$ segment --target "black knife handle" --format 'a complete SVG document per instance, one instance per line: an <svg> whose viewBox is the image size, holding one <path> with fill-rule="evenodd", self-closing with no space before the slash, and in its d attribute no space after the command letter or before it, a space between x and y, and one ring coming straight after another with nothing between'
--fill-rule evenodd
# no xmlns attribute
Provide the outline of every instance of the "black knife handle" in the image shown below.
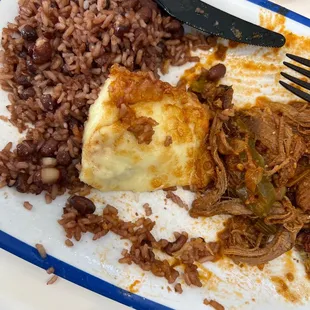
<svg viewBox="0 0 310 310"><path fill-rule="evenodd" d="M243 43L262 46L281 47L285 44L285 37L280 34L251 23L243 20L198 0L156 0L159 5L170 15L191 26L201 31L205 32L231 40Z"/></svg>

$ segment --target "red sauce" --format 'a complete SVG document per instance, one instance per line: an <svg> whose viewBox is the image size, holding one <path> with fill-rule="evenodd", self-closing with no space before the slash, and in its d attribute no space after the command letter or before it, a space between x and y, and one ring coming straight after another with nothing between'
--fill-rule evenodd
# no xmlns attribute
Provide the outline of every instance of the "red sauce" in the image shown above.
<svg viewBox="0 0 310 310"><path fill-rule="evenodd" d="M285 299L293 303L297 303L298 301L298 299L294 293L290 291L289 287L285 282L284 280L279 277L275 276L273 276L272 275L271 280L275 285L276 291L277 289L278 294L282 295Z"/></svg>
<svg viewBox="0 0 310 310"><path fill-rule="evenodd" d="M132 293L137 293L139 290L136 286L141 283L139 280L135 280L129 287L129 291Z"/></svg>

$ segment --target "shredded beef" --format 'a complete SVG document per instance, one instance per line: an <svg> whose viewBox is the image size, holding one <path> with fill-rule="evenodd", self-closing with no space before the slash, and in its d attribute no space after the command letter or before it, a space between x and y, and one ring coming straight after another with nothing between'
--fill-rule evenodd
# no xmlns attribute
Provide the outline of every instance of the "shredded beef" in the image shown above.
<svg viewBox="0 0 310 310"><path fill-rule="evenodd" d="M298 207L305 211L309 211L310 209L310 175L308 175L298 183L296 191L296 202Z"/></svg>

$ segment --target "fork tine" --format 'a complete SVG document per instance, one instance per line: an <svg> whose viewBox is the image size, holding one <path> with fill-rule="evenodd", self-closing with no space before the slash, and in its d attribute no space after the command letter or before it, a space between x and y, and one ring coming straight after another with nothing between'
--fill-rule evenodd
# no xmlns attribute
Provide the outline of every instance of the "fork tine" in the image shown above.
<svg viewBox="0 0 310 310"><path fill-rule="evenodd" d="M294 55L290 54L286 54L287 57L297 62L306 66L310 67L310 60Z"/></svg>
<svg viewBox="0 0 310 310"><path fill-rule="evenodd" d="M279 82L283 87L297 96L308 102L310 102L310 94L308 94L288 84L282 81L279 81Z"/></svg>
<svg viewBox="0 0 310 310"><path fill-rule="evenodd" d="M284 65L297 72L309 78L310 78L310 71L299 67L293 64L287 62L283 62Z"/></svg>
<svg viewBox="0 0 310 310"><path fill-rule="evenodd" d="M310 90L310 83L307 82L299 79L288 74L284 72L281 72L281 75L289 80L294 83L309 90Z"/></svg>

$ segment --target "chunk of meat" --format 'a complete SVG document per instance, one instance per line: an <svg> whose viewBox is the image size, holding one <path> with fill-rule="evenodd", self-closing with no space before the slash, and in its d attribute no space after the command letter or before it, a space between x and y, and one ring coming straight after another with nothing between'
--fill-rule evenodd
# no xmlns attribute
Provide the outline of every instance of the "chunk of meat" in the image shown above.
<svg viewBox="0 0 310 310"><path fill-rule="evenodd" d="M294 221L296 218L297 214L296 210L289 199L286 196L282 201L282 203L276 204L273 205L268 216L264 218L264 221L267 225L282 224L288 223Z"/></svg>
<svg viewBox="0 0 310 310"><path fill-rule="evenodd" d="M275 183L279 187L285 186L289 179L290 179L294 176L298 162L306 150L306 144L304 139L302 136L293 133L293 129L287 122L285 117L272 112L270 109L265 109L255 108L241 113L240 118L245 125L251 132L259 142L260 148L265 147L264 158L266 163L270 169L267 173L268 176L278 173Z"/></svg>
<svg viewBox="0 0 310 310"><path fill-rule="evenodd" d="M276 132L277 134L277 127L276 123L272 114L258 108L254 108L238 115L249 130L254 134L256 139L258 140L265 146L275 155L278 151L277 142L278 138Z"/></svg>
<svg viewBox="0 0 310 310"><path fill-rule="evenodd" d="M295 243L297 233L288 231L284 228L281 228L271 241L263 248L251 249L247 249L239 246L231 247L224 249L223 252L226 255L230 256L235 262L240 263L246 263L250 265L255 265L264 264L280 256L291 249L292 249Z"/></svg>
<svg viewBox="0 0 310 310"><path fill-rule="evenodd" d="M221 197L225 192L227 188L227 177L225 168L223 163L218 153L217 137L218 133L222 130L223 122L217 114L212 123L210 131L210 136L209 141L211 149L211 155L216 165L216 173L215 186L209 190L208 190L201 196L195 199L193 203L189 214L193 217L204 216L204 211L208 209L211 206L219 201Z"/></svg>
<svg viewBox="0 0 310 310"><path fill-rule="evenodd" d="M303 235L302 244L303 242L303 247L305 252L310 253L310 231L306 231Z"/></svg>
<svg viewBox="0 0 310 310"><path fill-rule="evenodd" d="M205 209L200 211L200 215L202 216L209 217L216 215L222 214L235 215L240 215L249 216L253 215L253 212L243 204L242 204L241 200L237 199L233 199L225 201L224 201L211 205L206 206Z"/></svg>
<svg viewBox="0 0 310 310"><path fill-rule="evenodd" d="M288 157L291 149L291 144L293 140L293 134L292 129L284 120L284 118L272 112L268 109L254 108L241 113L239 116L242 121L255 138L260 144L266 148L266 154L264 154L265 160L269 167L272 167L281 163Z"/></svg>
<svg viewBox="0 0 310 310"><path fill-rule="evenodd" d="M228 155L227 157L226 155L224 161L225 165L227 174L228 182L228 192L229 190L230 189L234 189L238 187L242 184L244 183L244 166L241 164L239 156L232 155Z"/></svg>
<svg viewBox="0 0 310 310"><path fill-rule="evenodd" d="M308 175L298 183L296 191L296 200L297 206L303 210L304 211L309 211L310 209L310 175Z"/></svg>
<svg viewBox="0 0 310 310"><path fill-rule="evenodd" d="M218 135L217 138L219 153L223 154L224 155L237 154L237 153L229 143L226 136L224 131L222 130L221 130Z"/></svg>
<svg viewBox="0 0 310 310"><path fill-rule="evenodd" d="M295 128L302 127L306 128L310 128L310 110L307 104L302 106L297 105L293 103L294 104L283 104L275 102L271 102L269 103L259 104L263 107L264 106L271 110L273 112L277 113L281 113L285 118L286 122L290 125L294 126Z"/></svg>
<svg viewBox="0 0 310 310"><path fill-rule="evenodd" d="M303 138L301 136L295 135L294 135L292 141L293 139L293 141L290 148L290 156L287 157L287 164L285 164L283 168L279 171L279 177L276 182L278 187L284 186L290 179L294 177L296 171L297 165L298 162L303 155L306 149L306 145Z"/></svg>
<svg viewBox="0 0 310 310"><path fill-rule="evenodd" d="M233 102L232 104L234 91L232 87L228 87L223 85L220 85L219 89L221 90L218 95L218 100L219 98L222 103L222 108L225 109L229 109L233 107Z"/></svg>

